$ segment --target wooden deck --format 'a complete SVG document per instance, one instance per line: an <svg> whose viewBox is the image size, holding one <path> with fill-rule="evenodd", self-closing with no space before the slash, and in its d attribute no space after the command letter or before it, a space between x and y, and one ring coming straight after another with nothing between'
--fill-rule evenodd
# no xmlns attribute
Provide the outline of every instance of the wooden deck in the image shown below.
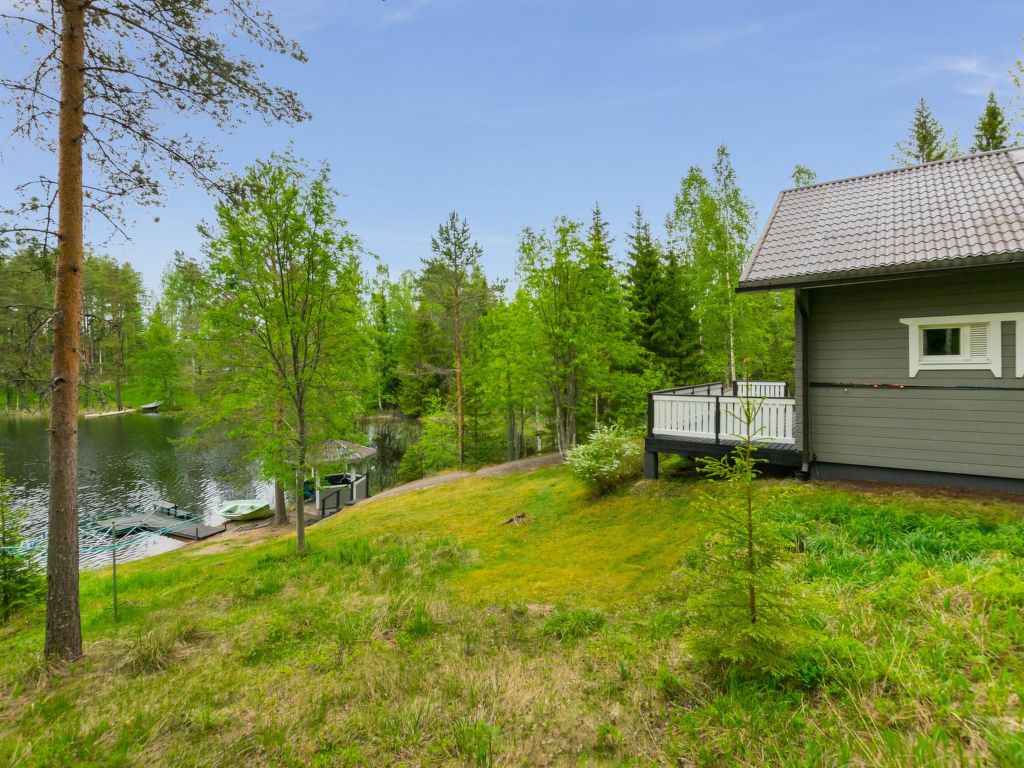
<svg viewBox="0 0 1024 768"><path fill-rule="evenodd" d="M691 437L677 437L658 435L648 435L645 440L645 453L650 454L666 453L690 458L723 456L741 443L737 439L723 439L717 441L713 438ZM802 464L802 454L794 443L759 442L756 455L767 460L773 466L800 468Z"/></svg>
<svg viewBox="0 0 1024 768"><path fill-rule="evenodd" d="M784 382L760 382L735 382L728 388L718 383L694 385L650 392L648 404L648 434L645 441L645 477L655 479L658 473L658 454L665 453L691 458L723 456L742 442L735 436L749 431L744 416L745 403L755 401L750 429L758 446L757 454L772 465L801 468L802 455L796 444L795 399L786 397L787 387Z"/></svg>

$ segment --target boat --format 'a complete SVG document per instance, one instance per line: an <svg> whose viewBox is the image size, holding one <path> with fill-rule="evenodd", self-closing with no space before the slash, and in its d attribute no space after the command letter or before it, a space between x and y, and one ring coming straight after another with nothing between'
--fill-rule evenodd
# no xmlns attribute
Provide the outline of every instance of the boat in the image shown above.
<svg viewBox="0 0 1024 768"><path fill-rule="evenodd" d="M145 413L151 413L159 411L160 407L163 405L163 401L155 401L150 403L144 404L139 406L138 410Z"/></svg>
<svg viewBox="0 0 1024 768"><path fill-rule="evenodd" d="M267 518L273 515L268 502L252 499L227 501L217 510L216 514L228 520L234 521L255 520Z"/></svg>

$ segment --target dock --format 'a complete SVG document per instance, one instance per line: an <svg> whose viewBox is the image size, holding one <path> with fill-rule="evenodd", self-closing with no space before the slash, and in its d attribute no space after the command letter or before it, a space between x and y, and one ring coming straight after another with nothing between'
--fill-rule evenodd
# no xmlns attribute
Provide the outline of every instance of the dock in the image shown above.
<svg viewBox="0 0 1024 768"><path fill-rule="evenodd" d="M84 418L89 419L130 414L138 412L138 409L132 408L125 408L127 409L99 412L85 413Z"/></svg>
<svg viewBox="0 0 1024 768"><path fill-rule="evenodd" d="M145 531L185 540L200 541L225 531L226 525L214 526L206 525L201 517L172 503L161 501L149 512L139 512L97 520L98 525L108 531L112 528L117 536L140 531Z"/></svg>

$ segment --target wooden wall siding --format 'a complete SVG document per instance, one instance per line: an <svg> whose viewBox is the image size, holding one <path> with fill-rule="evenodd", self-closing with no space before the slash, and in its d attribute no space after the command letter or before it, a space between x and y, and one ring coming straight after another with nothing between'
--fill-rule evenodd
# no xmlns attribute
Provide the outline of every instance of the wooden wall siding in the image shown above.
<svg viewBox="0 0 1024 768"><path fill-rule="evenodd" d="M1014 323L1002 323L1003 375L997 378L989 371L920 371L916 377L909 377L908 329L898 318L1024 311L1024 266L866 284L814 289L811 296L810 357L811 446L816 461L1005 477L1024 478L1024 380L1015 375ZM877 384L941 387L996 387L1003 391L959 389L876 389L823 386L842 383Z"/></svg>
<svg viewBox="0 0 1024 768"><path fill-rule="evenodd" d="M800 309L801 291L797 291L794 303L795 320L794 325L794 359L795 375L794 379L795 415L795 425L794 430L795 444L803 451L803 410L804 406L803 399L803 317Z"/></svg>

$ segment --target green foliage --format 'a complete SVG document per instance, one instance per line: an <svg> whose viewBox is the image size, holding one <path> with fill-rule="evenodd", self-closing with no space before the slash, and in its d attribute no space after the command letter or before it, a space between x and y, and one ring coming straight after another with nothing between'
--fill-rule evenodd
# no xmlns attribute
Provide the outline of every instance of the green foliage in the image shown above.
<svg viewBox="0 0 1024 768"><path fill-rule="evenodd" d="M203 228L208 259L205 271L202 325L209 374L214 384L199 415L206 427L228 423L233 436L247 440L268 478L304 477L311 448L320 441L353 435L362 399L360 390L367 383L366 360L360 336L363 312L360 296L362 282L354 237L345 231L345 222L338 218L334 191L330 188L326 165L314 172L290 155L273 155L225 184L231 191L216 205L216 226Z"/></svg>
<svg viewBox="0 0 1024 768"><path fill-rule="evenodd" d="M813 170L808 167L798 163L794 167L791 177L792 182L794 187L802 187L811 185L816 183L818 179L817 175Z"/></svg>
<svg viewBox="0 0 1024 768"><path fill-rule="evenodd" d="M755 398L740 398L737 416L747 429L739 446L721 458L709 457L699 460L702 474L719 482L702 494L702 505L710 526L698 555L692 560L689 575L691 587L685 604L691 620L687 643L696 659L746 674L785 677L794 672L793 651L814 636L806 623L807 603L793 575L797 557L794 525L782 523L772 509L782 502L780 491L754 488L758 465L765 461L756 457L756 434L752 431L763 401Z"/></svg>
<svg viewBox="0 0 1024 768"><path fill-rule="evenodd" d="M108 407L111 400L121 406L122 389L133 384L135 359L142 347L144 291L141 274L129 265L101 255L89 254L85 258L81 331L81 407L87 410ZM40 407L47 397L52 331L51 315L54 296L54 266L52 252L30 243L0 262L0 379L5 397L4 406L10 410L32 410Z"/></svg>
<svg viewBox="0 0 1024 768"><path fill-rule="evenodd" d="M994 151L1007 147L1010 143L1010 127L1004 112L996 97L994 91L990 91L985 107L976 124L974 142L970 150L971 153Z"/></svg>
<svg viewBox="0 0 1024 768"><path fill-rule="evenodd" d="M956 135L947 140L944 129L932 113L925 99L923 97L915 109L907 140L896 144L896 152L891 158L900 165L907 166L958 157L960 153Z"/></svg>
<svg viewBox="0 0 1024 768"><path fill-rule="evenodd" d="M674 382L694 380L698 374L699 331L692 316L691 301L686 289L686 278L677 254L673 252L666 254L661 247L651 236L650 228L637 206L633 230L628 237L627 264L625 275L626 297L633 314L634 333L640 345L651 355L654 363L663 366L669 379Z"/></svg>
<svg viewBox="0 0 1024 768"><path fill-rule="evenodd" d="M613 425L609 427L601 426L591 433L587 442L577 446L568 453L566 461L576 476L589 488L598 495L606 494L638 478L642 469L642 447L636 435Z"/></svg>
<svg viewBox="0 0 1024 768"><path fill-rule="evenodd" d="M173 329L166 321L162 308L158 305L148 317L145 330L142 335L140 352L133 366L137 379L147 395L162 401L169 406L174 406L177 401L181 371Z"/></svg>
<svg viewBox="0 0 1024 768"><path fill-rule="evenodd" d="M773 292L738 295L736 290L743 266L750 253L754 227L755 214L752 204L744 197L738 184L727 147L718 147L711 179L697 166L692 166L682 181L666 223L670 253L676 254L686 283L701 342L701 377L706 380L733 381L737 379L737 361L744 358L752 360L752 375L790 377L792 368L793 305L791 292Z"/></svg>
<svg viewBox="0 0 1024 768"><path fill-rule="evenodd" d="M28 515L27 510L14 509L11 490L4 474L3 455L0 453L0 624L6 623L14 612L22 607L37 602L42 596L45 586L40 569L32 559L29 552L22 548L24 541L23 531Z"/></svg>
<svg viewBox="0 0 1024 768"><path fill-rule="evenodd" d="M435 396L429 399L425 406L427 413L420 419L420 435L417 442L407 447L399 465L399 480L406 482L455 467L458 463L458 451L457 428L454 413Z"/></svg>
<svg viewBox="0 0 1024 768"><path fill-rule="evenodd" d="M631 323L619 280L611 266L610 241L599 209L595 209L592 223L586 231L581 223L561 216L547 233L525 229L520 239L518 273L520 284L515 300L524 317L522 346L528 351L523 362L534 383L535 391L544 393L545 416L552 422L556 448L565 456L576 443L584 409L594 401L597 420L601 421L600 400L617 390L616 381L630 376L627 372L635 368L642 350L629 335Z"/></svg>

